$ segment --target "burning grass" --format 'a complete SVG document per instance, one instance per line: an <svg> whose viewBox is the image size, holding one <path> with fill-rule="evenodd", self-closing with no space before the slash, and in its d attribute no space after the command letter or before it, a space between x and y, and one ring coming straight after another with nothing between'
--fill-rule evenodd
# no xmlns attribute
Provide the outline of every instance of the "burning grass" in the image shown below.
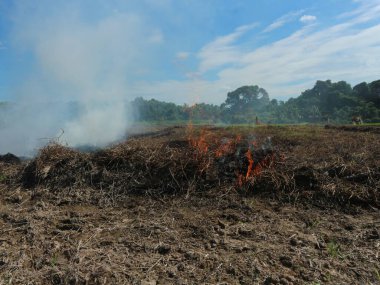
<svg viewBox="0 0 380 285"><path fill-rule="evenodd" d="M42 149L37 157L27 165L23 171L22 182L24 187L31 188L43 185L54 192L59 192L63 188L78 188L89 187L107 192L112 191L118 194L146 194L155 195L189 193L195 191L203 191L217 186L229 184L240 181L239 186L243 187L260 172L263 167L270 167L267 161L275 155L273 150L253 149L245 142L224 138L225 142L220 145L215 143L216 137L212 137L212 146L210 142L211 137L206 138L201 136L195 140L163 142L144 144L139 140L131 140L97 152L86 154L55 144L49 145ZM261 164L262 160L266 164ZM243 181L238 178L243 177Z"/></svg>
<svg viewBox="0 0 380 285"><path fill-rule="evenodd" d="M134 138L120 144L92 153L84 153L56 144L48 145L22 170L21 183L26 188L44 187L54 193L59 193L66 189L93 189L99 195L113 195L120 198L130 194L146 194L155 196L201 192L213 189L217 191L235 191L250 195L264 195L292 201L305 199L314 203L324 204L328 203L339 204L353 203L378 206L379 202L380 168L378 164L379 152L377 135L361 133L354 136L341 132L327 130L317 127L291 127L225 128L206 127L200 128L177 128L170 129L169 136L147 136Z"/></svg>
<svg viewBox="0 0 380 285"><path fill-rule="evenodd" d="M373 207L379 207L380 156L379 135L372 133L357 133L313 127L262 127L256 128L176 128L133 138L123 143L91 153L85 153L53 143L42 149L34 159L26 163L0 162L0 279L7 284L145 284L227 283L232 284L338 284L375 284L378 279L379 233L378 211ZM359 204L366 207L348 207L348 204Z"/></svg>

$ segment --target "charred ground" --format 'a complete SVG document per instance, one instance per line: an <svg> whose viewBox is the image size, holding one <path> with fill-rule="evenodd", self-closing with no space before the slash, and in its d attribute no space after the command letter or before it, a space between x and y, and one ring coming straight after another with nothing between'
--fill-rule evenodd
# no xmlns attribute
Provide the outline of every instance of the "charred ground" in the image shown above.
<svg viewBox="0 0 380 285"><path fill-rule="evenodd" d="M176 127L133 137L125 142L99 151L84 153L56 144L46 146L32 161L22 162L9 155L0 161L1 216L0 263L1 283L10 284L170 284L374 284L380 283L380 215L380 134L372 132L314 127L239 127L219 128L206 126L190 128Z"/></svg>

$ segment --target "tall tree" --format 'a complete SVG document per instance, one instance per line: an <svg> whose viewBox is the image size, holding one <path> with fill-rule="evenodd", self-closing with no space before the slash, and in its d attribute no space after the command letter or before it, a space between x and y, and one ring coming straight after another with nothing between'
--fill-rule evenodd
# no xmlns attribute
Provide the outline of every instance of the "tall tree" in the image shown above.
<svg viewBox="0 0 380 285"><path fill-rule="evenodd" d="M225 102L227 108L236 109L238 110L251 108L258 109L263 106L268 105L270 101L269 96L266 90L256 85L254 86L244 86L239 88L234 91L228 93L227 98Z"/></svg>
<svg viewBox="0 0 380 285"><path fill-rule="evenodd" d="M225 102L222 106L223 111L224 109L224 114L229 116L233 122L251 122L258 113L258 112L263 111L266 106L270 104L270 99L268 94L266 90L256 85L254 86L244 86L237 89L227 94L227 98Z"/></svg>

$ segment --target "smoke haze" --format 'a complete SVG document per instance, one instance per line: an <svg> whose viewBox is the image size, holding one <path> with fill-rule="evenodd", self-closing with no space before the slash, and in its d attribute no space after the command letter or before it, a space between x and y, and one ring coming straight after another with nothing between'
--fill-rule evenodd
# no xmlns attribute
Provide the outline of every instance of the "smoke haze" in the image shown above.
<svg viewBox="0 0 380 285"><path fill-rule="evenodd" d="M161 32L148 25L143 18L135 14L120 13L116 11L109 11L95 17L86 17L86 12L79 6L68 1L20 1L12 8L12 47L18 50L21 60L26 61L30 68L23 77L22 83L12 90L11 106L5 115L5 124L0 130L0 153L11 152L21 155L26 155L46 143L47 139L57 137L64 130L61 141L73 146L87 144L102 146L123 137L133 119L126 103L134 98L128 93L129 78L133 78L149 60L150 50L162 40Z"/></svg>
<svg viewBox="0 0 380 285"><path fill-rule="evenodd" d="M186 1L164 0L0 0L0 101L10 101L11 107L7 114L0 112L0 153L12 152L21 155L27 154L64 132L59 141L73 145L93 144L102 146L123 137L134 118L126 103L138 96L181 104L207 103L220 104L226 99L226 94L242 86L257 85L264 87L273 98L285 100L298 95L318 80L347 81L354 85L364 81L370 82L378 79L380 63L380 2L376 0L328 1L329 5L321 1L278 1L277 9L272 9L268 1Z"/></svg>

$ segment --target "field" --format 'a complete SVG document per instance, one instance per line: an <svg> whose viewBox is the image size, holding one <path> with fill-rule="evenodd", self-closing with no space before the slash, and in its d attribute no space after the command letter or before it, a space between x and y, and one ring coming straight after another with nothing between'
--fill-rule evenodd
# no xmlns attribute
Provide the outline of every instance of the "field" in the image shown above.
<svg viewBox="0 0 380 285"><path fill-rule="evenodd" d="M191 126L161 128L141 134L134 134L126 141L103 150L84 153L56 144L47 145L32 161L21 161L10 155L0 157L0 284L266 284L380 284L380 133L377 126L343 128L314 126L241 126L237 127Z"/></svg>

